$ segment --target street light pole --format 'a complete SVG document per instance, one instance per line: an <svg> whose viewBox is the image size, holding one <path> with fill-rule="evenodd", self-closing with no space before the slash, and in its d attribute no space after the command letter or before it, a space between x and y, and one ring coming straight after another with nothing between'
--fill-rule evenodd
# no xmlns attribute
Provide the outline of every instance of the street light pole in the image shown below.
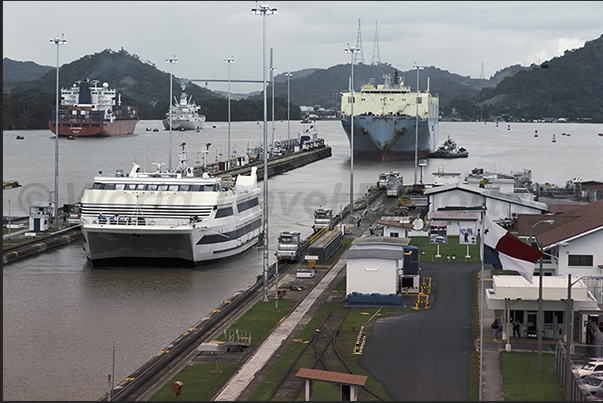
<svg viewBox="0 0 603 403"><path fill-rule="evenodd" d="M59 172L59 45L65 44L67 42L64 38L64 33L60 38L51 39L49 43L57 45L56 78L56 90L55 121L55 184L54 207L53 211L54 217L54 228L58 230L58 194Z"/></svg>
<svg viewBox="0 0 603 403"><path fill-rule="evenodd" d="M353 223L354 197L353 183L354 177L354 53L360 52L359 48L349 46L348 42L348 46L345 50L346 53L350 53L351 59L351 78L350 83L351 99L350 128L350 209L349 213L350 219L350 223Z"/></svg>
<svg viewBox="0 0 603 403"><path fill-rule="evenodd" d="M290 135L290 78L292 75L292 73L288 72L285 75L287 76L288 86L288 101L287 108L288 114L287 112L288 120L288 140L289 142L291 138Z"/></svg>
<svg viewBox="0 0 603 403"><path fill-rule="evenodd" d="M275 143L274 142L275 129L274 124L275 118L274 113L275 115L275 99L274 90L275 92L274 85L274 70L276 70L276 66L273 65L273 50L271 47L270 52L270 76L272 95L271 107L272 109L272 125L271 148L271 156L274 155L274 147Z"/></svg>
<svg viewBox="0 0 603 403"><path fill-rule="evenodd" d="M263 76L263 85L264 105L263 112L264 116L263 139L263 145L264 149L263 156L264 159L263 164L263 237L264 243L263 258L263 278L264 282L263 295L263 302L269 302L268 285L268 208L267 204L268 196L268 175L267 152L267 105L266 82L266 15L277 14L277 8L271 8L267 5L259 5L258 7L251 10L253 15L262 15L263 19L263 66L262 70Z"/></svg>
<svg viewBox="0 0 603 403"><path fill-rule="evenodd" d="M170 110L169 108L170 117L169 121L170 125L169 148L169 152L168 167L170 173L172 170L172 137L173 113L172 88L173 84L172 65L174 63L178 63L176 57L166 59L166 62L170 63Z"/></svg>
<svg viewBox="0 0 603 403"><path fill-rule="evenodd" d="M419 114L418 110L419 96L419 71L424 68L422 66L418 66L415 61L414 69L416 69L417 80L416 97L416 118L415 139L415 143L414 166L414 184L417 184L417 176L418 154L418 130Z"/></svg>
<svg viewBox="0 0 603 403"><path fill-rule="evenodd" d="M233 61L234 63L234 59L231 55L231 57L225 60L228 64L228 158L227 169L231 168L230 167L231 155L231 100L230 77L230 66Z"/></svg>
<svg viewBox="0 0 603 403"><path fill-rule="evenodd" d="M539 256L539 284L538 307L537 326L538 348L538 353L537 368L539 372L542 367L542 332L544 327L543 308L543 300L542 296L543 290L543 258ZM539 221L532 225L533 220L530 218L530 244L533 242L532 231L534 227L541 223L554 224L554 220L545 220ZM542 252L539 244L537 243L538 249Z"/></svg>

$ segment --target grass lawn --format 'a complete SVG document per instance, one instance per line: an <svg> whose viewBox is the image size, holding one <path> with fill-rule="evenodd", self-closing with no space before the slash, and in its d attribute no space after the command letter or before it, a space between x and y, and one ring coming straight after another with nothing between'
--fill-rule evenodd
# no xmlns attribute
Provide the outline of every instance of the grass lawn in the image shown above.
<svg viewBox="0 0 603 403"><path fill-rule="evenodd" d="M469 258L466 258L467 252L467 245L460 245L458 242L458 236L452 236L450 235L447 237L448 243L446 244L439 245L439 253L440 257L436 257L438 250L438 245L429 243L429 237L412 237L410 243L410 244L419 248L419 257L420 261L428 261L443 262L447 261L454 262L480 262L479 243L479 237L476 245L469 245Z"/></svg>
<svg viewBox="0 0 603 403"><path fill-rule="evenodd" d="M541 371L537 371L537 353L527 352L501 352L500 354L503 377L503 393L505 401L565 401L565 390L560 384L555 373L554 366L554 354L542 354L542 367Z"/></svg>

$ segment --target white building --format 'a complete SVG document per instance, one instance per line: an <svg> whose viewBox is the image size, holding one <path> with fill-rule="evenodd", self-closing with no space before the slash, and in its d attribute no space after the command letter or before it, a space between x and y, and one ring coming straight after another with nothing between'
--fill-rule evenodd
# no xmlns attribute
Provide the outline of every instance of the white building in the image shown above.
<svg viewBox="0 0 603 403"><path fill-rule="evenodd" d="M463 211L472 212L481 211L483 205L486 207L488 215L494 220L511 218L520 214L539 214L548 212L548 206L544 203L527 200L515 195L503 193L490 189L477 187L466 184L456 183L426 189L424 193L428 198L428 203L429 209L428 218L431 219L432 212L445 211Z"/></svg>
<svg viewBox="0 0 603 403"><path fill-rule="evenodd" d="M583 281L578 278L572 277L570 282L567 276L544 276L542 289L543 330L543 339L566 339L566 325L568 293L568 286L571 286L570 297L572 301L572 310L574 314L574 328L579 330L579 337L574 337L575 342L586 342L587 321L598 321L599 306L596 300ZM532 337L537 338L538 312L539 278L535 276L531 284L521 276L503 275L492 275L493 288L486 290L487 306L489 310L502 310L502 318L516 319L520 322L519 337ZM513 336L513 329L507 321L505 331L509 336Z"/></svg>
<svg viewBox="0 0 603 403"><path fill-rule="evenodd" d="M409 245L410 240L406 238L383 237L377 236L369 236L355 239L342 257L347 259L346 278L346 294L356 293L367 294L396 294L398 290L398 278L404 266L404 247Z"/></svg>

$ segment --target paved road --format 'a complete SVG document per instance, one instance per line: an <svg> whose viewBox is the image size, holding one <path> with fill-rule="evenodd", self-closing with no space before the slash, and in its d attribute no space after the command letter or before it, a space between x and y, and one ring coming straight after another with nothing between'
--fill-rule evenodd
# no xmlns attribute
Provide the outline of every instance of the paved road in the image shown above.
<svg viewBox="0 0 603 403"><path fill-rule="evenodd" d="M472 287L472 275L477 268L476 263L421 262L421 277L431 277L436 290L430 310L414 312L404 312L375 322L366 343L360 364L384 386L393 401L442 401L467 400L468 392L467 378L469 352L476 350L471 334L471 316L473 292Z"/></svg>

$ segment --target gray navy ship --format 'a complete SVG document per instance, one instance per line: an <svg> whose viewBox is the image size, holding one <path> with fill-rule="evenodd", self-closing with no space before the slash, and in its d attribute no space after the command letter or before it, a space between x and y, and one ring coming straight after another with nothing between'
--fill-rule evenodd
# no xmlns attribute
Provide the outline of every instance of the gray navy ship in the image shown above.
<svg viewBox="0 0 603 403"><path fill-rule="evenodd" d="M384 84L375 84L375 79L370 79L368 84L363 85L360 92L354 92L354 156L367 159L392 160L415 158L415 141L417 145L417 157L424 158L433 151L438 140L439 114L439 98L431 95L429 91L429 84L426 91L417 93L411 91L409 87L404 85L403 81L396 76L392 82L391 75L384 75ZM352 102L351 91L342 93L341 107L342 125L350 141L350 119ZM417 122L417 108L418 110L418 136L415 135Z"/></svg>

